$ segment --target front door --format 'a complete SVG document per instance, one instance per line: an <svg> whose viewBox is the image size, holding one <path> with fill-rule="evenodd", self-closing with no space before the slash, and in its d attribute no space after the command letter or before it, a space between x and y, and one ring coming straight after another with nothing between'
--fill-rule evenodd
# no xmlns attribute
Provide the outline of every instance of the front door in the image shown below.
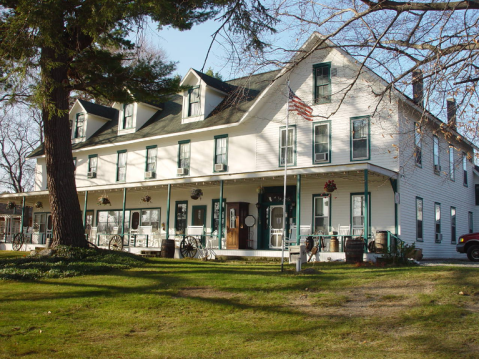
<svg viewBox="0 0 479 359"><path fill-rule="evenodd" d="M269 226L269 235L270 241L269 246L273 249L277 249L282 247L283 229L283 206L279 205L269 206L270 215L269 216L270 221Z"/></svg>
<svg viewBox="0 0 479 359"><path fill-rule="evenodd" d="M132 211L131 216L131 220L130 229L133 230L137 230L139 229L140 221L140 212L138 211Z"/></svg>
<svg viewBox="0 0 479 359"><path fill-rule="evenodd" d="M239 249L239 203L227 203L227 220L226 249Z"/></svg>

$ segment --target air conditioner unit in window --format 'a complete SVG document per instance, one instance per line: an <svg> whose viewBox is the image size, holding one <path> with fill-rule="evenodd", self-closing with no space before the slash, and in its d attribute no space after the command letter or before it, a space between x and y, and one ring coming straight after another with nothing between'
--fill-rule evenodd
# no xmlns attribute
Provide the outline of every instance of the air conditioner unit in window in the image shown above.
<svg viewBox="0 0 479 359"><path fill-rule="evenodd" d="M145 179L148 179L155 178L155 172L153 171L146 171L145 174Z"/></svg>
<svg viewBox="0 0 479 359"><path fill-rule="evenodd" d="M214 169L215 167L215 172L222 172L226 170L226 165L222 164L215 164Z"/></svg>
<svg viewBox="0 0 479 359"><path fill-rule="evenodd" d="M327 161L328 159L328 153L316 153L315 156L315 162Z"/></svg>
<svg viewBox="0 0 479 359"><path fill-rule="evenodd" d="M434 171L436 172L440 172L441 170L441 166L439 165L434 165Z"/></svg>
<svg viewBox="0 0 479 359"><path fill-rule="evenodd" d="M87 173L87 178L96 178L96 172L92 171Z"/></svg>
<svg viewBox="0 0 479 359"><path fill-rule="evenodd" d="M178 168L177 171L177 175L186 175L188 173L188 169L186 168Z"/></svg>

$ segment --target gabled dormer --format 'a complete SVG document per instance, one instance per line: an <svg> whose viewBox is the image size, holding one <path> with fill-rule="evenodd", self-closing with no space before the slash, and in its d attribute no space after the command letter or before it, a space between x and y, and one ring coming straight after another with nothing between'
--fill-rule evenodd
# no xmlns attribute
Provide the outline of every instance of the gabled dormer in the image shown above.
<svg viewBox="0 0 479 359"><path fill-rule="evenodd" d="M116 103L112 106L118 111L119 115L118 122L118 135L133 133L137 131L157 112L161 109L159 104L142 102L134 102L127 104Z"/></svg>
<svg viewBox="0 0 479 359"><path fill-rule="evenodd" d="M108 122L114 120L118 114L116 110L112 108L96 104L83 100L77 100L72 107L69 114L70 124L71 122L71 133L72 143L77 143L85 141L93 135L104 125Z"/></svg>
<svg viewBox="0 0 479 359"><path fill-rule="evenodd" d="M182 123L188 123L202 121L207 118L210 113L214 110L233 89L233 86L215 78L193 69L190 69L181 82L180 86L188 86L190 89L183 91Z"/></svg>

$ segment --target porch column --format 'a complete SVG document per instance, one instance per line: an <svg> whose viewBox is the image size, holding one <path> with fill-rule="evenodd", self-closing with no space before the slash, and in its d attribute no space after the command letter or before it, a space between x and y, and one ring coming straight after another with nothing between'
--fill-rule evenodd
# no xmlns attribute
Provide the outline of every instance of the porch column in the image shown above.
<svg viewBox="0 0 479 359"><path fill-rule="evenodd" d="M364 222L364 235L366 243L366 245L369 237L369 212L368 214L369 209L368 186L368 171L366 168L364 171L364 193L365 201Z"/></svg>
<svg viewBox="0 0 479 359"><path fill-rule="evenodd" d="M398 234L398 202L396 199L396 193L398 193L398 179L395 179L391 178L390 180L393 192L394 198L394 214L395 232L396 237Z"/></svg>
<svg viewBox="0 0 479 359"><path fill-rule="evenodd" d="M219 209L219 215L218 234L218 247L221 251L222 247L222 236L223 208L223 197L224 183L222 179L220 182L220 190Z"/></svg>
<svg viewBox="0 0 479 359"><path fill-rule="evenodd" d="M301 244L300 243L300 228L301 220L300 222L301 206L301 175L297 174L296 193L296 231L297 245Z"/></svg>
<svg viewBox="0 0 479 359"><path fill-rule="evenodd" d="M126 202L126 198L127 188L124 188L123 193L123 200L122 215L122 219L121 234L122 238L124 236L125 220L125 216Z"/></svg>
<svg viewBox="0 0 479 359"><path fill-rule="evenodd" d="M88 191L85 191L84 207L83 212L83 226L85 230L86 228L86 223L87 213L86 215L87 209L88 193Z"/></svg>
<svg viewBox="0 0 479 359"><path fill-rule="evenodd" d="M22 210L21 214L20 229L20 233L23 233L23 227L25 212L25 206L26 198L27 197L23 196L22 201Z"/></svg>
<svg viewBox="0 0 479 359"><path fill-rule="evenodd" d="M171 189L171 184L168 184L167 195L167 199L166 218L166 224L165 228L166 232L166 240L170 239L169 238L169 231L170 213L170 207Z"/></svg>

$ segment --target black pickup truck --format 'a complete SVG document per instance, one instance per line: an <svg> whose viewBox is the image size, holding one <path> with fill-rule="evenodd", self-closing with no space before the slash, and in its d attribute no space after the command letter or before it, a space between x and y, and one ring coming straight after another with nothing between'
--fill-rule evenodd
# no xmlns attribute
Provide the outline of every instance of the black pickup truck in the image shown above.
<svg viewBox="0 0 479 359"><path fill-rule="evenodd" d="M469 233L471 234L466 234L459 237L459 240L456 246L456 251L460 253L467 253L468 259L474 262L479 262L479 233Z"/></svg>

